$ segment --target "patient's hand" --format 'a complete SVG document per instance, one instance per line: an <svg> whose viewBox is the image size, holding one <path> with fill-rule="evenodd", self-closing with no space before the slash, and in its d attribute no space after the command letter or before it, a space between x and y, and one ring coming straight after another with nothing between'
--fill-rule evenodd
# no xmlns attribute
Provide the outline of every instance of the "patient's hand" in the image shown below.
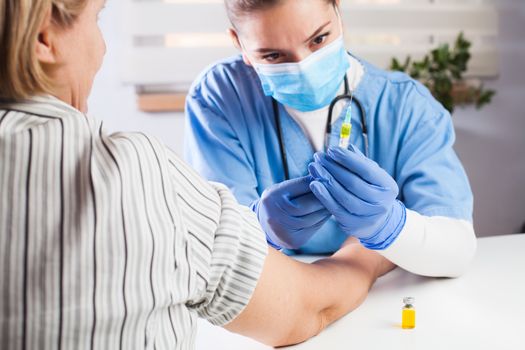
<svg viewBox="0 0 525 350"><path fill-rule="evenodd" d="M349 237L343 244L339 250L333 256L334 258L339 259L346 260L353 263L357 261L363 265L363 267L370 271L371 278L375 279L384 275L394 269L397 266L391 262L376 251L370 250L362 246L358 239L354 237Z"/></svg>
<svg viewBox="0 0 525 350"><path fill-rule="evenodd" d="M352 236L349 236L342 245L341 248L342 248L348 245L355 244L360 244L360 241L356 238Z"/></svg>

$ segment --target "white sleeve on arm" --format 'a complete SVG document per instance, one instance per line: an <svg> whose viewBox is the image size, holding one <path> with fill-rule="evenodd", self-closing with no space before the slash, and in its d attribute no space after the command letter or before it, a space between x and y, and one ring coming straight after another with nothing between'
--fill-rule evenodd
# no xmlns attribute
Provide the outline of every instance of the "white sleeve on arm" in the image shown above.
<svg viewBox="0 0 525 350"><path fill-rule="evenodd" d="M428 217L407 209L407 218L405 226L401 233L391 246L384 250L378 252L395 264L406 270L419 275L434 277L458 277L464 273L475 255L477 242L473 226L471 222L463 220L439 216Z"/></svg>

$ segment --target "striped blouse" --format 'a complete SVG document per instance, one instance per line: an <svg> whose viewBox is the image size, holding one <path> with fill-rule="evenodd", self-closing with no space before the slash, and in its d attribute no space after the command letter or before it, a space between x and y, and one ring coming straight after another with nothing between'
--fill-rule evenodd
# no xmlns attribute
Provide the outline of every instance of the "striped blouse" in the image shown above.
<svg viewBox="0 0 525 350"><path fill-rule="evenodd" d="M224 186L206 182L169 150L153 139L141 133L106 134L100 123L53 97L37 97L25 102L14 103L0 101L0 287L0 348L8 349L190 349L194 347L197 317L202 317L216 325L224 325L236 317L249 302L262 269L267 250L265 238L253 213L238 204Z"/></svg>

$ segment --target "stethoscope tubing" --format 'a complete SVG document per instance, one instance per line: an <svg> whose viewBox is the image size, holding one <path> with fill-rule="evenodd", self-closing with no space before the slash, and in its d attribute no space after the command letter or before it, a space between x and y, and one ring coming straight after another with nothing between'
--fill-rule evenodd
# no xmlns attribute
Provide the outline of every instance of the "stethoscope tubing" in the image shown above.
<svg viewBox="0 0 525 350"><path fill-rule="evenodd" d="M369 157L369 145L368 132L366 120L366 115L363 107L360 101L350 93L347 75L346 74L344 79L345 87L344 94L335 97L330 104L325 129L325 149L327 149L332 129L333 111L335 106L339 101L348 100L355 103L360 112L360 118L364 143L365 156ZM285 180L289 180L290 178L286 149L285 148L283 131L281 125L280 115L278 102L272 98L273 110L277 130L281 159L285 176Z"/></svg>

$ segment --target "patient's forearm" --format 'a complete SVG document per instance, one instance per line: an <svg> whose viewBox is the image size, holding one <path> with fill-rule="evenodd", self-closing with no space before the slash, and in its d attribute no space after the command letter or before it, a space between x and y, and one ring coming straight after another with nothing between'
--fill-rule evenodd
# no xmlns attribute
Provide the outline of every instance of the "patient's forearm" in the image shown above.
<svg viewBox="0 0 525 350"><path fill-rule="evenodd" d="M358 244L350 244L330 258L324 259L312 264L301 263L273 250L268 255L260 281L248 306L239 317L225 327L230 330L253 338L270 345L279 346L299 343L317 334L329 324L356 308L365 298L369 289L377 277L393 267L386 259L374 252L367 250Z"/></svg>

